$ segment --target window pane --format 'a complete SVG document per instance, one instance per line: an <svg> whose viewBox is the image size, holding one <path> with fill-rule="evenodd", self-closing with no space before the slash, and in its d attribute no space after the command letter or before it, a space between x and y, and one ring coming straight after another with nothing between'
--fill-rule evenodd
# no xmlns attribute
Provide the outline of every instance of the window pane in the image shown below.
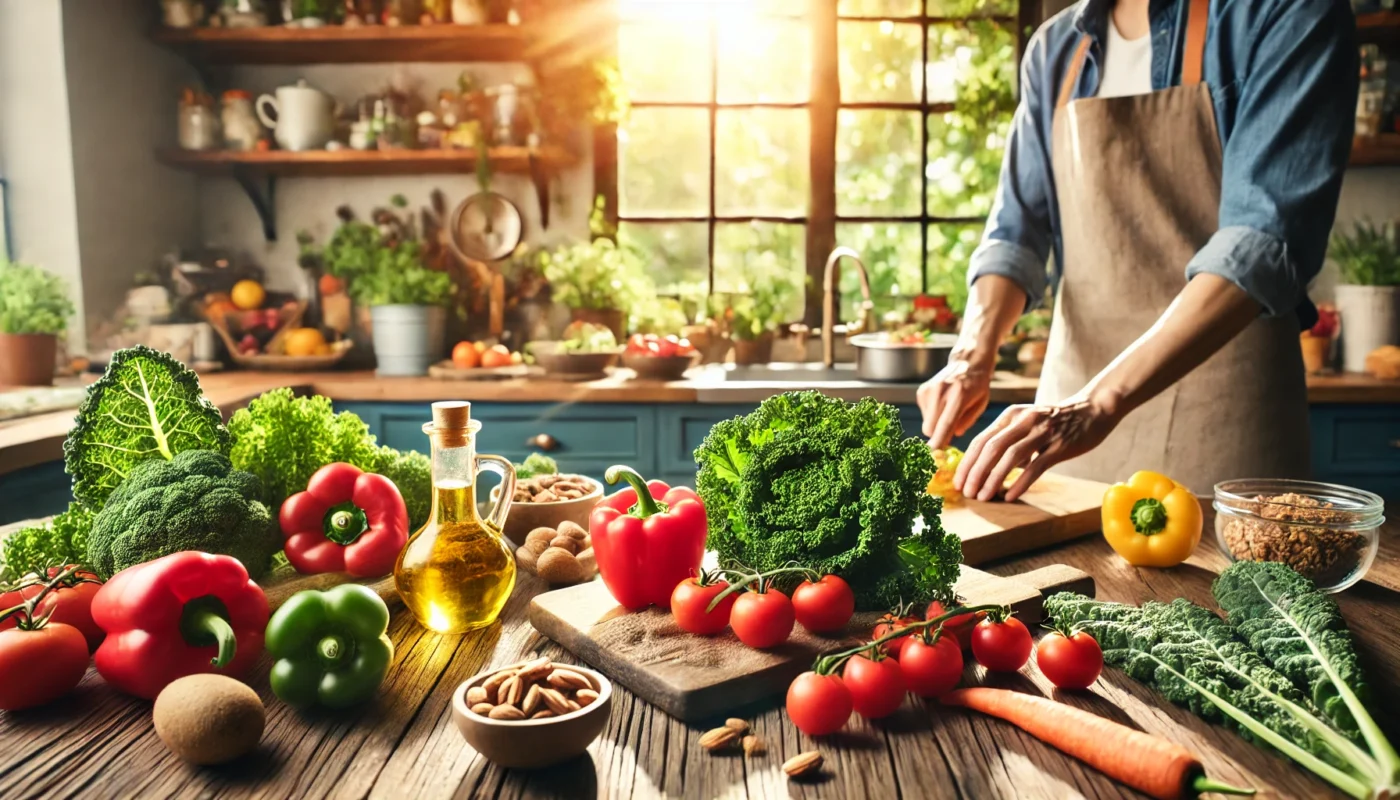
<svg viewBox="0 0 1400 800"><path fill-rule="evenodd" d="M798 320L803 314L806 278L804 224L754 223L719 223L716 228L714 292L729 295L718 301L748 312L756 311L779 322ZM770 316L763 311L769 308L777 309Z"/></svg>
<svg viewBox="0 0 1400 800"><path fill-rule="evenodd" d="M619 161L619 213L624 216L702 215L708 213L709 161L708 112L704 109L634 108L618 133Z"/></svg>
<svg viewBox="0 0 1400 800"><path fill-rule="evenodd" d="M628 95L631 101L665 100L675 102L708 102L710 98L710 47L703 25L698 36L695 24L676 22L635 22L620 24L618 35L619 66Z"/></svg>
<svg viewBox="0 0 1400 800"><path fill-rule="evenodd" d="M920 227L918 223L839 223L836 227L837 244L853 247L867 267L877 316L893 310L903 310L910 306L908 299L921 291ZM841 315L843 320L855 320L860 299L858 274L848 261L843 261L840 275Z"/></svg>
<svg viewBox="0 0 1400 800"><path fill-rule="evenodd" d="M928 16L954 17L1015 16L1017 11L1017 0L928 0L927 9Z"/></svg>
<svg viewBox="0 0 1400 800"><path fill-rule="evenodd" d="M848 16L915 16L919 15L920 0L839 0L837 9L839 15Z"/></svg>
<svg viewBox="0 0 1400 800"><path fill-rule="evenodd" d="M636 223L623 221L619 223L618 242L635 248L643 253L646 272L656 285L658 293L689 298L705 294L708 277L708 225L704 223Z"/></svg>
<svg viewBox="0 0 1400 800"><path fill-rule="evenodd" d="M930 214L937 216L979 216L989 212L1014 103L1014 40L1009 30L990 22L975 21L964 26L938 26L931 31L930 47L943 55L938 64L930 66L930 93L957 100L956 111L929 116L929 150L927 175ZM935 65L941 78L934 79Z"/></svg>
<svg viewBox="0 0 1400 800"><path fill-rule="evenodd" d="M918 102L921 98L920 71L922 27L917 24L899 24L891 22L863 22L841 21L838 28L841 98L844 103L881 101Z"/></svg>
<svg viewBox="0 0 1400 800"><path fill-rule="evenodd" d="M718 25L718 102L723 103L784 102L804 102L809 98L811 36L809 26L804 20L744 19L743 24L726 24L722 18Z"/></svg>
<svg viewBox="0 0 1400 800"><path fill-rule="evenodd" d="M967 302L966 273L969 259L980 241L984 225L979 224L930 224L928 234L927 293L947 296L951 308L961 314Z"/></svg>
<svg viewBox="0 0 1400 800"><path fill-rule="evenodd" d="M806 109L741 109L719 111L717 116L716 163L716 188L717 212L722 215L800 216L806 213L810 184L809 135L810 120ZM668 141L665 149L674 150L674 144Z"/></svg>
<svg viewBox="0 0 1400 800"><path fill-rule="evenodd" d="M948 24L931 26L929 34L929 62L927 66L928 98L931 103L959 101L959 86L985 81L1005 82L1009 86L1015 86L1016 68L1015 38L1011 29L989 21L973 21L963 25Z"/></svg>
<svg viewBox="0 0 1400 800"><path fill-rule="evenodd" d="M846 110L839 111L836 150L836 174L837 214L843 216L919 215L920 211L920 157L919 112L878 110Z"/></svg>

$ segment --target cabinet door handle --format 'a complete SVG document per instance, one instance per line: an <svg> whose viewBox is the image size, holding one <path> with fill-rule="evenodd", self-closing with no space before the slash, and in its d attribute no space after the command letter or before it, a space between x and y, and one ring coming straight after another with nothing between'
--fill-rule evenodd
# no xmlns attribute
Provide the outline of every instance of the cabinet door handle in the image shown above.
<svg viewBox="0 0 1400 800"><path fill-rule="evenodd" d="M557 450L560 444L556 438L549 434L545 433L541 433L526 439L526 446L531 447L535 447L545 452L551 452Z"/></svg>

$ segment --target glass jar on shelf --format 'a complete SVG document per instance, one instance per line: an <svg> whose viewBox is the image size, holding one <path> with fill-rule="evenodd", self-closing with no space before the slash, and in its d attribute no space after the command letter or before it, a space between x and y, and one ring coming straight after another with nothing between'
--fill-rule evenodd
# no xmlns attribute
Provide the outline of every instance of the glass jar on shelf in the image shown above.
<svg viewBox="0 0 1400 800"><path fill-rule="evenodd" d="M263 134L263 129L253 110L251 92L239 89L233 89L223 92L221 117L224 147L231 150L244 152L254 150Z"/></svg>
<svg viewBox="0 0 1400 800"><path fill-rule="evenodd" d="M206 93L189 88L183 91L179 106L177 121L177 141L182 150L203 151L218 149L220 143L219 128L219 121L214 111L212 99Z"/></svg>

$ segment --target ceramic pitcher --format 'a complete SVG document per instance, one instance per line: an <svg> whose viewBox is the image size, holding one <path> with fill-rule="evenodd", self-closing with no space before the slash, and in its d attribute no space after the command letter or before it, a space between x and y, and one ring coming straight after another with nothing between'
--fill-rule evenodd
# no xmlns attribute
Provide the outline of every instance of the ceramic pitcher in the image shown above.
<svg viewBox="0 0 1400 800"><path fill-rule="evenodd" d="M309 86L303 80L294 85L279 87L275 96L261 95L256 102L256 111L263 124L273 129L275 140L282 149L292 151L321 149L331 140L334 130L334 101L329 95Z"/></svg>

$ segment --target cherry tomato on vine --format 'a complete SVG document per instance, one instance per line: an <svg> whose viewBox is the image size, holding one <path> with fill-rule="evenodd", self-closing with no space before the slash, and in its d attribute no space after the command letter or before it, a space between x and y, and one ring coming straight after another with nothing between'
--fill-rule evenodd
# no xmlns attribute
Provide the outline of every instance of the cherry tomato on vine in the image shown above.
<svg viewBox="0 0 1400 800"><path fill-rule="evenodd" d="M944 634L955 637L958 646L965 649L969 646L972 629L976 623L978 615L974 613L967 613L947 619L942 624ZM924 619L931 619L943 615L948 610L938 599L930 602Z"/></svg>
<svg viewBox="0 0 1400 800"><path fill-rule="evenodd" d="M879 639L901 628L922 621L916 616L908 615L900 616L893 611L882 615L872 631L871 640ZM907 634L880 645L882 651L888 655L898 658L903 648L911 640Z"/></svg>
<svg viewBox="0 0 1400 800"><path fill-rule="evenodd" d="M845 725L853 709L852 695L840 677L835 675L821 675L811 670L797 677L789 687L786 700L786 708L790 719L801 731L809 736L821 736L836 732Z"/></svg>
<svg viewBox="0 0 1400 800"><path fill-rule="evenodd" d="M961 649L956 639L946 633L931 644L925 643L922 637L915 637L904 647L898 662L908 690L922 697L939 697L956 687L962 675L964 664Z"/></svg>
<svg viewBox="0 0 1400 800"><path fill-rule="evenodd" d="M839 577L832 575L825 575L816 582L805 580L794 590L791 598L797 622L811 632L830 632L844 629L854 612L855 602L854 594L848 583Z"/></svg>
<svg viewBox="0 0 1400 800"><path fill-rule="evenodd" d="M76 686L86 672L89 661L87 642L79 630L69 624L50 622L35 630L11 629L0 631L0 709L12 711L44 705L65 694Z"/></svg>
<svg viewBox="0 0 1400 800"><path fill-rule="evenodd" d="M886 657L874 661L864 655L854 655L846 663L843 673L843 681L851 694L854 710L862 716L871 719L887 716L895 711L903 701L906 690L904 678L898 660Z"/></svg>
<svg viewBox="0 0 1400 800"><path fill-rule="evenodd" d="M730 625L736 635L744 644L757 649L773 647L787 640L791 633L795 620L795 614L791 600L779 591L770 589L762 592L747 592L738 596L733 605L730 615Z"/></svg>
<svg viewBox="0 0 1400 800"><path fill-rule="evenodd" d="M35 611L36 616L48 615L51 622L63 623L75 627L85 638L89 651L95 650L105 636L104 631L93 622L91 612L92 599L101 587L95 574L83 571L75 573L73 578L78 580L70 585L61 583L53 588L40 602ZM43 589L42 585L36 584L0 594L0 611L17 606L38 594ZM0 630L15 628L19 617L11 617L0 621ZM57 567L49 569L49 578L56 576L61 570Z"/></svg>
<svg viewBox="0 0 1400 800"><path fill-rule="evenodd" d="M1036 659L1039 669L1056 687L1064 689L1084 689L1093 684L1101 672L1103 664L1102 650L1097 642L1089 633L1082 631L1074 632L1067 636L1059 630L1047 634L1036 646Z"/></svg>
<svg viewBox="0 0 1400 800"><path fill-rule="evenodd" d="M677 625L688 632L700 635L712 635L720 632L729 624L732 608L737 598L734 594L727 596L710 612L705 612L712 601L728 587L723 581L701 585L699 579L691 577L677 584L671 597L670 608Z"/></svg>
<svg viewBox="0 0 1400 800"><path fill-rule="evenodd" d="M1014 617L1010 617L1000 622L987 618L978 623L972 631L971 648L975 659L990 671L999 672L1016 672L1028 662L1032 647L1031 635L1023 623Z"/></svg>

